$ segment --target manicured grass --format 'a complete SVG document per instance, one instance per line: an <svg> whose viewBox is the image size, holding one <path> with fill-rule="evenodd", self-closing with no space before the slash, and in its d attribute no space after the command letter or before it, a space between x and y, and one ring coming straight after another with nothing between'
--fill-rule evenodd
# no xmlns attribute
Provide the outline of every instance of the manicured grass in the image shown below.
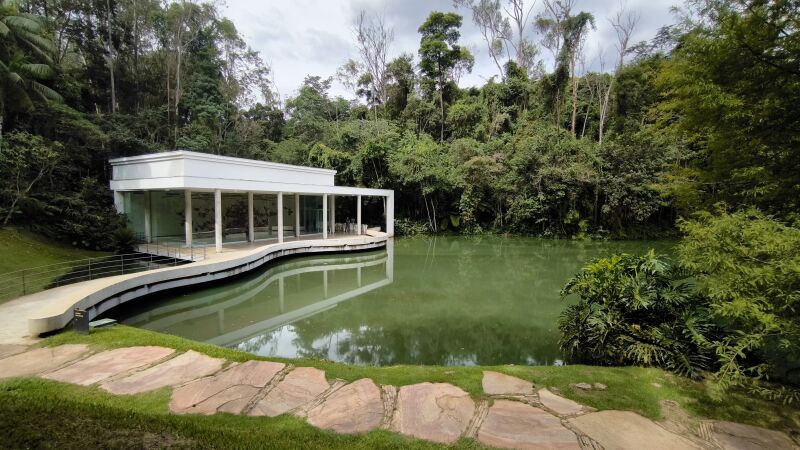
<svg viewBox="0 0 800 450"><path fill-rule="evenodd" d="M445 447L380 430L354 436L340 435L314 428L301 419L291 416L272 418L261 417L255 418L225 414L210 416L178 416L167 413L169 389L133 396L113 396L98 389L73 386L46 380L24 378L0 381L0 448L119 449L139 448L234 449L266 448L305 449L437 449ZM474 440L462 439L455 448L481 448Z"/></svg>
<svg viewBox="0 0 800 450"><path fill-rule="evenodd" d="M0 274L17 270L27 268L84 258L107 255L108 253L85 250L48 240L43 237L27 231L8 228L10 229L0 229L0 254L7 256L0 259Z"/></svg>
<svg viewBox="0 0 800 450"><path fill-rule="evenodd" d="M481 382L483 370L493 370L533 381L537 387L557 387L564 396L601 410L608 409L630 410L654 419L662 419L661 404L663 400L674 400L692 415L711 419L728 420L781 430L800 429L800 410L750 397L739 393L731 393L718 400L712 398L705 384L676 376L659 369L632 367L604 367L576 365L559 367L545 366L448 367L438 366L398 366L380 367L349 365L314 359L298 359L262 358L249 354L208 344L204 344L174 336L123 326L109 328L96 330L86 336L67 332L47 338L41 345L51 346L67 343L87 343L98 349L142 345L159 345L184 351L190 349L213 356L235 361L258 359L286 362L299 366L310 366L325 370L329 379L338 378L348 381L369 377L377 383L400 386L423 382L447 382L461 387L477 399L483 396ZM585 392L570 386L577 382L602 383L608 385L608 390Z"/></svg>
<svg viewBox="0 0 800 450"><path fill-rule="evenodd" d="M0 303L28 294L40 291L47 288L52 281L70 272L74 266L70 265L51 265L59 263L106 255L107 253L84 250L51 241L27 231L12 229L0 229L0 255L4 256L0 261ZM8 275L9 272L14 272L22 269L34 269L21 274Z"/></svg>

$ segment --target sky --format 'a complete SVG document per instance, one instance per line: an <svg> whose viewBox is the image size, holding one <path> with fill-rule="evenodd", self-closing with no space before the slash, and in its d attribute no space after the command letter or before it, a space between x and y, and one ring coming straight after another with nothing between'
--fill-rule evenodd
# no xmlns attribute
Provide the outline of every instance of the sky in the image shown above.
<svg viewBox="0 0 800 450"><path fill-rule="evenodd" d="M455 11L464 16L460 42L474 54L475 62L472 72L462 77L460 86L482 86L491 76L499 74L486 49L485 41L472 21L471 12L463 9L456 10L451 0L227 0L223 10L225 15L232 20L247 43L262 56L272 69L275 86L282 98L293 96L307 75L333 76L338 68L349 59L357 59L353 28L354 21L360 11L382 16L394 32L395 38L390 49L390 59L405 52L416 55L420 39L417 29L432 10ZM576 10L591 12L596 18L596 30L589 35L585 44L586 63L592 71L600 68L598 55L603 54L606 61L606 70L612 70L616 57L616 37L608 19L622 7L618 0L604 1L578 0ZM670 8L681 0L625 0L626 9L638 12L640 19L632 39L633 43L651 39L660 27L674 21ZM339 83L335 83L330 93L350 98L355 96ZM540 54L548 69L552 68L552 57L543 47ZM531 18L542 9L542 0L536 0ZM533 25L528 25L528 31L533 34Z"/></svg>

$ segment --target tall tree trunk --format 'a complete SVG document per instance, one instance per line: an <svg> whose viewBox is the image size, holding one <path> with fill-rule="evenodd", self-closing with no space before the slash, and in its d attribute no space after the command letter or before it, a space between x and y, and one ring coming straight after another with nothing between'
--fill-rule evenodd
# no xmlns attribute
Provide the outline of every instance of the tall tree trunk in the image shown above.
<svg viewBox="0 0 800 450"><path fill-rule="evenodd" d="M179 123L179 105L181 94L181 76L182 54L182 45L179 38L177 54L176 69L175 101L174 104L175 115L174 132L175 145L177 149L177 146Z"/></svg>
<svg viewBox="0 0 800 450"><path fill-rule="evenodd" d="M140 39L138 21L138 0L133 0L132 4L133 10L133 48L134 84L136 89L135 96L135 110L138 114L140 110L141 95L139 69L139 43Z"/></svg>
<svg viewBox="0 0 800 450"><path fill-rule="evenodd" d="M117 110L117 104L115 83L114 62L114 54L111 27L111 11L110 0L106 0L107 12L107 39L108 65L110 76L111 100L111 113L114 114Z"/></svg>
<svg viewBox="0 0 800 450"><path fill-rule="evenodd" d="M440 135L440 142L443 142L444 129L445 119L445 114L443 102L443 87L441 91L440 89L440 106L441 114Z"/></svg>
<svg viewBox="0 0 800 450"><path fill-rule="evenodd" d="M571 131L574 137L576 130L577 108L577 104L578 94L577 96L578 80L575 71L576 61L576 57L574 53L571 62L572 84L572 103L571 126Z"/></svg>
<svg viewBox="0 0 800 450"><path fill-rule="evenodd" d="M590 112L591 107L593 103L594 93L595 92L587 78L587 85L589 89L590 93L590 98L586 108L586 112L584 118L581 134L582 139L585 135L586 127L588 120L588 116Z"/></svg>
<svg viewBox="0 0 800 450"><path fill-rule="evenodd" d="M609 100L613 85L614 81L614 76L612 76L604 96L600 113L599 126L599 135L598 144L602 147L603 141L604 125L607 117Z"/></svg>

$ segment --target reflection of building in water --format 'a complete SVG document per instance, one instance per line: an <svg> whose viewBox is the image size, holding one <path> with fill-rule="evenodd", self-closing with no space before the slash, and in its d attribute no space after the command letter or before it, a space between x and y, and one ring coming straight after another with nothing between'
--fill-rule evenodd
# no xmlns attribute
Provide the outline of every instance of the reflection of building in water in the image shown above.
<svg viewBox="0 0 800 450"><path fill-rule="evenodd" d="M241 344L257 342L272 331L334 307L339 303L393 283L393 243L390 239L385 250L353 255L334 255L305 258L286 262L271 268L254 277L188 294L152 308L125 320L126 324L156 331L169 333L222 346L237 346Z"/></svg>

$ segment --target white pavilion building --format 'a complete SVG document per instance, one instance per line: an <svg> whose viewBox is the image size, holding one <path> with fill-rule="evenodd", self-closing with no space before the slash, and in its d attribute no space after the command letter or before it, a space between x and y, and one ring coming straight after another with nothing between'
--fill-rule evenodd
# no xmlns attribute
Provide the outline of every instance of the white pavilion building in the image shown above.
<svg viewBox="0 0 800 450"><path fill-rule="evenodd" d="M126 214L130 227L147 242L178 244L188 246L213 244L218 252L228 243L264 241L268 243L300 239L327 239L333 235L358 234L377 228L390 237L394 235L394 190L337 186L333 183L336 171L179 150L109 160L113 170L111 185L117 210Z"/></svg>

